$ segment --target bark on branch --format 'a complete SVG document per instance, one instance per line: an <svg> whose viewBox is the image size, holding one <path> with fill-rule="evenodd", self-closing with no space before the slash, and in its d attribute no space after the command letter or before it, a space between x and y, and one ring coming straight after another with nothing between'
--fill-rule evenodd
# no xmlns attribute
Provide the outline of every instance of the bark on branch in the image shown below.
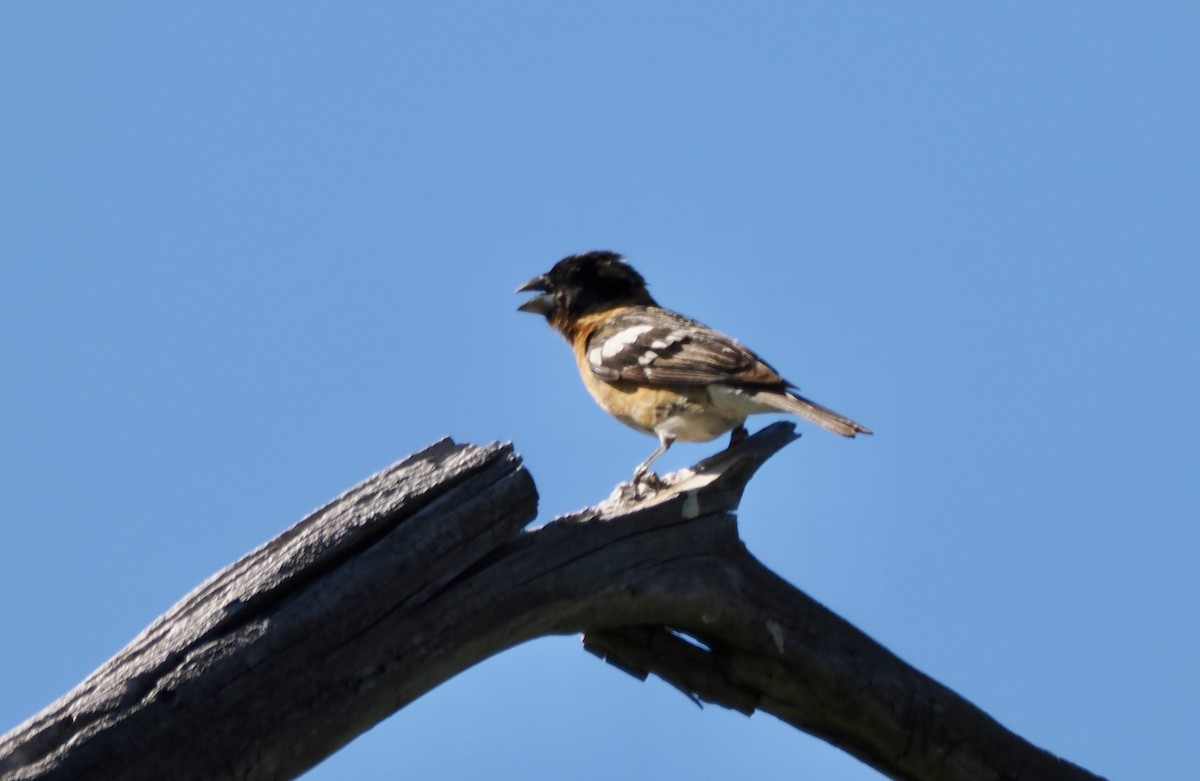
<svg viewBox="0 0 1200 781"><path fill-rule="evenodd" d="M692 697L750 713L760 709L842 748L895 779L1096 779L1085 771L1029 744L767 570L741 545L733 514L748 479L762 462L795 437L791 424L775 424L720 455L670 476L662 490L645 498L622 491L595 508L528 530L537 502L534 484L509 445L479 447L442 441L374 476L202 584L72 691L0 739L0 780L97 779L282 779L294 777L436 685L488 656L537 636L584 632L586 648L638 677L656 673Z"/></svg>

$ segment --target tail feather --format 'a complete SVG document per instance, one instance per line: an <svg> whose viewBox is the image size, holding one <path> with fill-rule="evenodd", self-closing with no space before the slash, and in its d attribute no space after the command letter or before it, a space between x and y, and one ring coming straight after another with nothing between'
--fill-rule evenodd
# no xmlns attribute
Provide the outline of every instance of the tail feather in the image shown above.
<svg viewBox="0 0 1200 781"><path fill-rule="evenodd" d="M872 431L859 423L817 403L792 392L781 393L777 392L765 393L761 392L755 395L756 401L763 402L780 411L792 413L823 427L830 431L848 437L853 437L858 434L871 435Z"/></svg>

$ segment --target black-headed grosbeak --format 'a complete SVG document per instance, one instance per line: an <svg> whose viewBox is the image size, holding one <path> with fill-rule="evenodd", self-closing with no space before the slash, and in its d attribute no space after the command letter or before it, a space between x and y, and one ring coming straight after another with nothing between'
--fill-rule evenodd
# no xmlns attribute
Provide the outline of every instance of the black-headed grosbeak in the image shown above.
<svg viewBox="0 0 1200 781"><path fill-rule="evenodd" d="M518 310L542 315L572 346L585 387L602 408L627 425L658 438L660 446L634 470L634 483L643 477L652 463L676 441L703 442L732 431L731 445L746 436L744 421L749 414L786 412L795 414L845 437L872 433L866 427L802 396L775 369L737 341L690 318L659 306L649 293L643 277L617 254L609 251L594 251L563 258L549 271L522 284L516 292L539 291Z"/></svg>

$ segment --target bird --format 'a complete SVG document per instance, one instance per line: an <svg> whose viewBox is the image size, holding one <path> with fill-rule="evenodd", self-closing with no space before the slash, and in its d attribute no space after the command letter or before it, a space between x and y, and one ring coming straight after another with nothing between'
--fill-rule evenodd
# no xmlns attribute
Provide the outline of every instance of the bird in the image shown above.
<svg viewBox="0 0 1200 781"><path fill-rule="evenodd" d="M657 304L644 279L618 252L596 250L564 257L549 270L518 286L516 293L537 293L518 307L518 311L541 315L572 347L579 374L588 392L605 411L626 425L658 438L658 448L635 468L632 483L653 478L648 468L676 442L708 442L730 431L730 447L748 436L744 423L748 415L762 413L791 413L845 437L873 434L867 427L803 396L776 369L738 341L694 319Z"/></svg>

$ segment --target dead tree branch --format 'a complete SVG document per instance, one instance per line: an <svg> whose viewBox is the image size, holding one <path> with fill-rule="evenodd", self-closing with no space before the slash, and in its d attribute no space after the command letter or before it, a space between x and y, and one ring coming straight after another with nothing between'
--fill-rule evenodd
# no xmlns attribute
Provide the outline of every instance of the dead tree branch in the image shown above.
<svg viewBox="0 0 1200 781"><path fill-rule="evenodd" d="M585 632L585 647L639 678L655 673L693 697L739 710L768 712L855 755L890 777L908 779L1096 779L1085 771L1029 744L766 569L742 546L732 514L753 471L795 436L789 424L775 424L721 455L668 477L662 490L641 499L619 492L596 508L527 531L538 501L533 482L510 447L439 443L379 473L205 582L72 691L0 739L0 780L105 779L291 779L432 687L495 653L540 635Z"/></svg>

